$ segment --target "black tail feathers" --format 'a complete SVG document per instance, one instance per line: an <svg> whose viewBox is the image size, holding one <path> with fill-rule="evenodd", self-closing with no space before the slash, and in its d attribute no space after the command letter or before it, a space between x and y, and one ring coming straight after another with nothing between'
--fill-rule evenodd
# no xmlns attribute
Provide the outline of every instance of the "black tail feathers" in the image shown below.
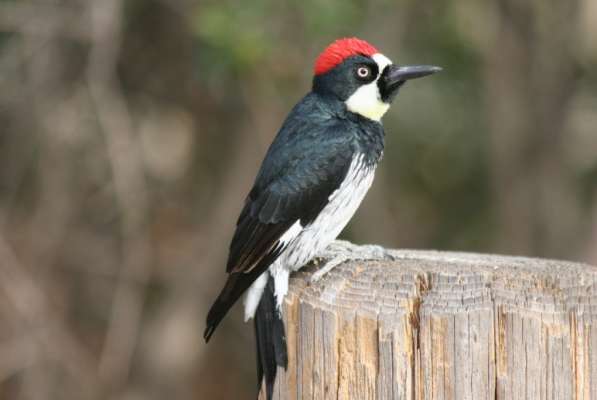
<svg viewBox="0 0 597 400"><path fill-rule="evenodd" d="M253 271L250 273L234 273L230 274L223 289L209 311L206 320L206 327L204 333L204 338L207 343L219 324L230 309L243 293L253 282L259 275L259 271Z"/></svg>
<svg viewBox="0 0 597 400"><path fill-rule="evenodd" d="M274 279L270 275L256 311L254 322L256 339L258 380L260 388L264 380L266 387L267 400L271 400L273 395L273 389L278 366L286 369L288 362L285 329L281 315L276 306ZM225 286L208 313L204 335L204 340L208 341L223 318L237 300L256 278L257 273L262 271L253 271L249 274L239 273L230 274Z"/></svg>
<svg viewBox="0 0 597 400"><path fill-rule="evenodd" d="M286 370L288 362L286 339L284 324L280 312L276 309L276 304L273 278L270 276L256 312L254 321L257 352L258 386L259 389L265 380L266 388L267 400L271 400L273 395L273 388L278 366L282 367Z"/></svg>
<svg viewBox="0 0 597 400"><path fill-rule="evenodd" d="M234 303L234 301L230 301L225 294L227 292L226 288L230 281L231 276L228 281L225 287L220 294L210 309L207 316L206 321L206 326L203 337L206 342L208 342L217 327Z"/></svg>
<svg viewBox="0 0 597 400"><path fill-rule="evenodd" d="M260 275L265 272L277 254L273 253L265 257L255 266L249 272L234 272L230 273L225 285L209 312L206 321L206 328L204 332L204 338L207 343L221 321L233 305Z"/></svg>
<svg viewBox="0 0 597 400"><path fill-rule="evenodd" d="M206 343L209 341L215 330L223 318L227 311L227 305L218 298L211 308L208 314L206 325L203 336Z"/></svg>

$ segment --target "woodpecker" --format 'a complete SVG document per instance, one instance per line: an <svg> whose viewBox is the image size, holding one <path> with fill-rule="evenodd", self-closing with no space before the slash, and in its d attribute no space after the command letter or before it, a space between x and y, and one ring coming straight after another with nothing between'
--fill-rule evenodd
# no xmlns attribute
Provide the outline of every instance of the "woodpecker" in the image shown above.
<svg viewBox="0 0 597 400"><path fill-rule="evenodd" d="M227 282L209 312L204 337L207 342L232 305L246 292L244 307L245 322L254 317L257 343L259 384L265 379L268 399L271 397L277 366L286 368L287 360L284 327L282 320L282 304L288 289L289 274L299 269L311 260L338 236L354 214L371 185L376 167L382 158L384 147L384 131L381 121L405 81L439 72L442 68L427 65L398 66L366 41L355 38L343 38L331 43L315 60L312 89L290 112L266 154L253 186L245 200L230 246L226 271L228 275Z"/></svg>

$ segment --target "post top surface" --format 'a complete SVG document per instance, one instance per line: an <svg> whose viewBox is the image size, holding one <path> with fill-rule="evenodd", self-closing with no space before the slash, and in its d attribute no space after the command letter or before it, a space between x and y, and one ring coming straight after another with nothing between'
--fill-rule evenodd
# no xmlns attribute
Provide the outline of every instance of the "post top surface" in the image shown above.
<svg viewBox="0 0 597 400"><path fill-rule="evenodd" d="M488 306L498 298L501 303L540 312L548 310L565 312L569 307L586 307L588 312L597 314L591 304L597 304L597 267L588 264L546 259L485 254L416 250L393 250L371 245L359 246L343 241L336 241L328 249L320 262L305 268L293 276L290 295L300 295L302 300L324 307L346 307L378 314L406 311L412 301L420 301L424 306L433 308L435 312L444 310L448 312ZM334 268L315 283L310 278L328 259L339 255L345 256L349 260Z"/></svg>

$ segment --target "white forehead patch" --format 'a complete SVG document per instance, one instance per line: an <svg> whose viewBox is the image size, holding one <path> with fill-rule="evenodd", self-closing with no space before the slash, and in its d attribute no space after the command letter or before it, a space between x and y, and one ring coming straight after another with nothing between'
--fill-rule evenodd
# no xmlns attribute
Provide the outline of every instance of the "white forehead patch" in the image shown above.
<svg viewBox="0 0 597 400"><path fill-rule="evenodd" d="M379 68L379 69L380 74L387 66L392 64L392 62L389 58L384 55L380 53L377 53L372 56L372 58L377 64Z"/></svg>
<svg viewBox="0 0 597 400"><path fill-rule="evenodd" d="M382 101L377 82L379 78L379 74L376 79L368 84L361 86L347 99L345 103L349 111L359 114L371 120L380 121L382 117L387 111L390 105ZM392 64L391 60L379 52L371 57L377 63L380 75L387 66Z"/></svg>

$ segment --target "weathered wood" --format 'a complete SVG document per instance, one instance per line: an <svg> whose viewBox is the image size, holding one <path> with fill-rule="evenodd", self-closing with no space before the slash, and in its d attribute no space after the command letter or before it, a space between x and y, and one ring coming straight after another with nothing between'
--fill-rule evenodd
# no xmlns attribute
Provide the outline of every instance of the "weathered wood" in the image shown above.
<svg viewBox="0 0 597 400"><path fill-rule="evenodd" d="M357 246L344 242L335 242L326 257L341 254L349 256L350 260L340 265L315 283L310 278L318 266L309 266L293 276L284 309L288 338L289 362L288 371L279 370L274 398L282 400L295 399L397 399L405 400L444 399L458 400L505 399L587 400L597 399L597 267L561 261L474 254L383 249L375 246Z"/></svg>

